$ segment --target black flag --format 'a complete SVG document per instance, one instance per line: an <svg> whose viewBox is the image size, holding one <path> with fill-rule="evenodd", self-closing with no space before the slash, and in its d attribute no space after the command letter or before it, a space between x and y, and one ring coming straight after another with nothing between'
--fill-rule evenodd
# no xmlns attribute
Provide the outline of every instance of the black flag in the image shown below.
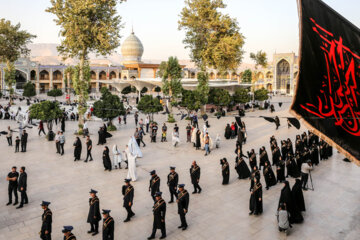
<svg viewBox="0 0 360 240"><path fill-rule="evenodd" d="M299 118L303 118L306 124L318 135L333 145L350 159L360 165L360 92L357 85L360 84L360 30L354 25L324 3L319 0L299 0L301 40L300 44L299 65L299 72L296 87L295 97L291 108L292 112Z"/></svg>
<svg viewBox="0 0 360 240"><path fill-rule="evenodd" d="M291 125L293 125L295 128L300 129L301 126L299 121L295 118L287 118Z"/></svg>

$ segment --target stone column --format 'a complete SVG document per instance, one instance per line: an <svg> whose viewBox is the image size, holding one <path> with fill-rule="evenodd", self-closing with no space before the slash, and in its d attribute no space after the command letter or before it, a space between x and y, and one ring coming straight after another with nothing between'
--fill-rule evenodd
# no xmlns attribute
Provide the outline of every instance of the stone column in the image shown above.
<svg viewBox="0 0 360 240"><path fill-rule="evenodd" d="M49 75L50 75L50 79L49 90L52 90L53 88L53 70L54 69L50 68Z"/></svg>

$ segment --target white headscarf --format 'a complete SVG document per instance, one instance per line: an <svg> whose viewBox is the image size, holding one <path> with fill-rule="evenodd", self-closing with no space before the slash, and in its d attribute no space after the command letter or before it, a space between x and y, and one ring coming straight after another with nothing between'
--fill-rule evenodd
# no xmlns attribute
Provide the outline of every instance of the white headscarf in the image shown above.
<svg viewBox="0 0 360 240"><path fill-rule="evenodd" d="M128 143L129 152L134 156L137 156L139 158L143 157L143 155L134 137L135 136L131 136L131 137Z"/></svg>

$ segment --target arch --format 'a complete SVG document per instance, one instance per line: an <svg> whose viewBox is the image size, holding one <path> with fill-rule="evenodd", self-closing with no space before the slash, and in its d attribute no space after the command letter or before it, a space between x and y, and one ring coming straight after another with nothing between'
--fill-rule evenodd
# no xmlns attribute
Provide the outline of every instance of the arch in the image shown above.
<svg viewBox="0 0 360 240"><path fill-rule="evenodd" d="M272 84L270 83L269 82L266 86L267 90L270 92L272 92Z"/></svg>
<svg viewBox="0 0 360 240"><path fill-rule="evenodd" d="M212 71L209 76L211 80L212 78L212 80L215 79L215 75Z"/></svg>
<svg viewBox="0 0 360 240"><path fill-rule="evenodd" d="M40 80L50 80L50 76L48 71L46 70L42 70L40 73Z"/></svg>
<svg viewBox="0 0 360 240"><path fill-rule="evenodd" d="M217 74L216 72L216 79L221 79L221 75L219 71Z"/></svg>
<svg viewBox="0 0 360 240"><path fill-rule="evenodd" d="M190 77L192 78L190 79L194 79L196 75L195 72L191 72Z"/></svg>
<svg viewBox="0 0 360 240"><path fill-rule="evenodd" d="M102 80L107 80L107 76L105 71L101 71L99 74L99 79Z"/></svg>
<svg viewBox="0 0 360 240"><path fill-rule="evenodd" d="M20 70L17 70L17 68L15 74L16 86L15 84L17 90L18 89L22 89L24 84L26 83L27 79L27 74L24 72Z"/></svg>
<svg viewBox="0 0 360 240"><path fill-rule="evenodd" d="M127 78L128 77L124 76L123 80L127 80Z"/></svg>
<svg viewBox="0 0 360 240"><path fill-rule="evenodd" d="M236 80L238 76L236 73L237 72L233 72L231 76L232 81L233 80Z"/></svg>
<svg viewBox="0 0 360 240"><path fill-rule="evenodd" d="M258 72L260 73L257 73L257 79L259 80L263 80L264 78L264 74L262 72Z"/></svg>
<svg viewBox="0 0 360 240"><path fill-rule="evenodd" d="M90 76L91 80L96 80L97 76L96 78L96 73L93 71L90 72L91 78Z"/></svg>
<svg viewBox="0 0 360 240"><path fill-rule="evenodd" d="M273 78L273 75L271 71L268 71L266 74L266 79L270 79Z"/></svg>
<svg viewBox="0 0 360 240"><path fill-rule="evenodd" d="M58 70L57 70L53 72L53 80L62 80L62 72Z"/></svg>
<svg viewBox="0 0 360 240"><path fill-rule="evenodd" d="M109 79L111 80L112 79L116 79L116 73L113 71L111 71L109 75Z"/></svg>
<svg viewBox="0 0 360 240"><path fill-rule="evenodd" d="M290 93L290 64L287 60L283 59L279 61L276 66L277 71L276 74L276 89L281 91L285 91L288 93Z"/></svg>
<svg viewBox="0 0 360 240"><path fill-rule="evenodd" d="M30 73L30 80L36 80L36 71L35 70L31 70Z"/></svg>

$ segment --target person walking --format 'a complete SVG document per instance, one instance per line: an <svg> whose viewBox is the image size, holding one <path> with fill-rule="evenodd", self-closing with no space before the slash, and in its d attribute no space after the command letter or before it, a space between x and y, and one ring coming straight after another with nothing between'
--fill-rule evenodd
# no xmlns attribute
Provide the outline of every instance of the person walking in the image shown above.
<svg viewBox="0 0 360 240"><path fill-rule="evenodd" d="M88 162L88 159L90 156L90 160L89 161L92 161L93 159L92 154L91 156L92 146L92 139L91 141L90 136L87 136L86 139L87 155L86 160L83 162Z"/></svg>
<svg viewBox="0 0 360 240"><path fill-rule="evenodd" d="M46 134L44 130L44 127L43 122L41 119L40 121L38 129L39 129L38 135L40 136L41 132L45 133L43 134L46 135Z"/></svg>
<svg viewBox="0 0 360 240"><path fill-rule="evenodd" d="M6 137L8 142L8 146L12 146L12 135L13 129L12 131L9 125L8 127L8 131Z"/></svg>

